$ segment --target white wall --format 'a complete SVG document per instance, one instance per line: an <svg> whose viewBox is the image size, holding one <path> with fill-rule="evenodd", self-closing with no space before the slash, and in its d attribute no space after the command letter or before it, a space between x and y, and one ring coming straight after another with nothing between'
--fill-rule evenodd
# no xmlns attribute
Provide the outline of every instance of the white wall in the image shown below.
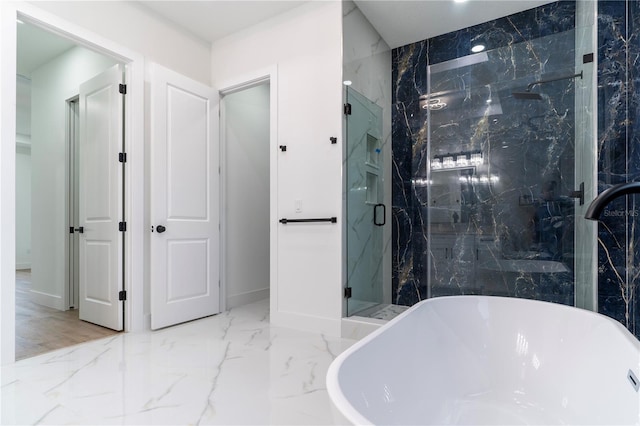
<svg viewBox="0 0 640 426"><path fill-rule="evenodd" d="M26 142L26 139L30 138L31 130L31 83L28 78L21 76L17 76L16 83L16 133L18 136L17 140Z"/></svg>
<svg viewBox="0 0 640 426"><path fill-rule="evenodd" d="M277 144L270 149L277 149L277 145L287 145L287 152L277 152L277 166L271 168L272 178L277 178L277 213L277 217L271 217L272 223L282 217L299 218L341 216L342 106L341 3L337 1L308 3L284 14L213 44L211 54L213 87L222 87L226 82L268 67L277 66ZM277 234L270 237L277 239L277 250L271 264L271 323L339 335L341 314L341 225L322 224L276 224ZM302 212L295 213L295 200L301 200ZM330 137L338 137L339 144L330 144Z"/></svg>
<svg viewBox="0 0 640 426"><path fill-rule="evenodd" d="M31 120L32 202L32 299L36 302L57 309L65 309L66 264L65 255L65 246L68 236L66 196L67 188L66 165L66 100L78 94L80 84L110 67L116 62L112 59L80 47L75 47L32 72L32 115Z"/></svg>
<svg viewBox="0 0 640 426"><path fill-rule="evenodd" d="M108 1L32 1L34 5L72 23L86 28L95 33L123 46L127 47L144 55L147 61L155 62L208 85L210 77L210 47L208 43L197 38L174 26L164 19L157 18L151 10L134 2Z"/></svg>
<svg viewBox="0 0 640 426"><path fill-rule="evenodd" d="M16 269L31 269L31 157L30 146L26 145L17 145L16 150L16 223L15 227L16 237Z"/></svg>
<svg viewBox="0 0 640 426"><path fill-rule="evenodd" d="M270 133L269 118L269 85L265 83L260 85L226 95L222 100L223 108L222 124L225 149L225 155L221 162L226 183L225 198L223 203L225 222L225 265L226 309L269 297L269 205L270 198L269 151Z"/></svg>
<svg viewBox="0 0 640 426"><path fill-rule="evenodd" d="M391 70L392 64L391 49L354 3L350 0L343 3L343 50L344 60L343 79L352 81L351 87L382 108L382 141L383 163L382 177L383 181L384 203L386 207L386 224L383 229L383 295L384 303L392 303L391 287L392 271L391 249L392 213L392 165L391 114L392 101L391 84Z"/></svg>
<svg viewBox="0 0 640 426"><path fill-rule="evenodd" d="M15 223L16 240L15 245L16 269L29 269L31 265L31 154L30 149L31 121L31 85L29 79L18 76L16 90L16 194L15 207L16 217Z"/></svg>

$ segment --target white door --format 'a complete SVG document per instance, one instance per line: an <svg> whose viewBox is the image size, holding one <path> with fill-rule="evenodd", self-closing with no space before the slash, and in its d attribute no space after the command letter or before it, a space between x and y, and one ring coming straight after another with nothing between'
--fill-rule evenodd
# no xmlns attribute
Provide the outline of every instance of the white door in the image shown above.
<svg viewBox="0 0 640 426"><path fill-rule="evenodd" d="M80 297L79 318L115 330L123 330L123 302L119 300L119 293L122 289L123 264L122 260L123 233L119 231L119 223L122 219L123 185L122 164L118 161L123 145L122 133L123 125L123 95L119 93L119 86L123 79L122 66L116 65L105 72L80 85L80 126L79 203L80 243L79 263L80 273Z"/></svg>
<svg viewBox="0 0 640 426"><path fill-rule="evenodd" d="M151 84L151 313L151 327L156 329L219 313L219 170L218 95L215 90L174 72L153 64Z"/></svg>

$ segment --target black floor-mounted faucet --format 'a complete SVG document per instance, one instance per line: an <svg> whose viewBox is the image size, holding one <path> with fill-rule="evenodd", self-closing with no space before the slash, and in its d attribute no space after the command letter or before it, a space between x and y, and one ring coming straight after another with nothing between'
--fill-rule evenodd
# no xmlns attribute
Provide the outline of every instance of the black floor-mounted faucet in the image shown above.
<svg viewBox="0 0 640 426"><path fill-rule="evenodd" d="M640 193L640 182L629 182L616 185L604 191L593 200L589 206L585 215L585 218L591 220L598 220L604 208L614 199L627 194L636 194Z"/></svg>

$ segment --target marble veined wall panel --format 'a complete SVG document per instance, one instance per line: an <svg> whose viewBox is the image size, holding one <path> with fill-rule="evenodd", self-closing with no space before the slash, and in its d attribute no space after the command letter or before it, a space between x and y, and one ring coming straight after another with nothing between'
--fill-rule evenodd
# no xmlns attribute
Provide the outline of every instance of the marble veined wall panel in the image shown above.
<svg viewBox="0 0 640 426"><path fill-rule="evenodd" d="M599 1L598 6L598 183L599 192L617 183L639 180L640 176L640 157L638 111L640 96L638 80L640 68L634 59L640 52L640 44L637 33L640 28L640 7L637 1ZM640 254L637 245L639 235L638 224L640 207L638 198L633 196L614 200L603 213L598 230L599 247L598 252L598 306L600 312L617 319L630 329L636 336L640 335L640 313L638 309L638 278Z"/></svg>
<svg viewBox="0 0 640 426"><path fill-rule="evenodd" d="M577 85L570 80L534 86L533 91L542 93L542 100L516 100L510 93L524 90L529 82L566 75L593 64L574 64L576 2L562 1L392 50L393 237L393 302L407 306L427 297L448 294L481 293L533 298L573 304L572 242L573 216L570 192L575 189L573 141L575 132L574 95ZM598 192L616 183L640 180L640 62L640 1L598 1L598 86ZM613 202L605 212L598 228L598 311L619 320L638 336L640 332L640 309L638 300L640 199L630 197ZM464 151L483 153L483 164L470 172L429 173L429 163L435 156ZM553 237L561 243L541 260L541 247L546 243L536 239L536 211L547 208L560 210L563 232ZM495 99L492 106L459 109L425 110L420 107L437 93L466 92L463 102L473 102L474 97L489 96ZM486 59L471 66L455 66L457 59L469 56L470 47L479 41L487 46ZM549 205L542 194L554 180L555 200ZM447 208L435 208L443 199Z"/></svg>

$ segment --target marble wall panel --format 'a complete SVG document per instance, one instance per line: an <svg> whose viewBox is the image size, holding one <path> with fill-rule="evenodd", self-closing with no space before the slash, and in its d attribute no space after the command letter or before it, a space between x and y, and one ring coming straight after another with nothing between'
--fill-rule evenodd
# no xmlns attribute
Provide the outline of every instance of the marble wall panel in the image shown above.
<svg viewBox="0 0 640 426"><path fill-rule="evenodd" d="M531 81L569 74L590 64L574 64L576 5L574 1L560 1L504 18L394 49L392 55L393 108L392 113L393 180L393 295L395 303L409 305L427 297L443 294L490 293L485 287L467 285L490 278L495 283L494 294L535 298L573 305L572 234L574 220L572 202L568 197L576 186L574 179L574 84L568 81L540 85L533 89L545 94L542 101L520 101L509 95L518 88L522 91ZM640 66L634 58L640 57L640 1L599 1L598 6L598 178L600 191L613 184L640 178L640 124L637 119L640 103ZM636 242L640 234L635 218L640 210L632 196L629 201L619 200L608 209L598 232L600 243L598 259L598 310L617 319L638 335L639 316L637 290L638 262L640 258ZM446 223L434 219L433 198L435 173L428 173L429 162L434 155L473 150L484 152L486 164L475 172L478 177L482 171L499 179L487 185L461 184L459 217ZM550 266L544 274L530 273L522 260L538 243L531 232L531 219L542 205L541 196L544 181L556 180L556 191L561 199L563 230L558 236L560 261L568 270L556 271ZM420 97L444 90L475 88L475 93L482 93L482 86L490 87L502 111L487 108L479 113L455 111L428 112L420 108ZM429 74L428 65L443 64L469 55L470 47L479 41L487 46L488 61L474 66ZM475 255L475 265L483 258L503 262L507 257L515 261L513 270L502 267L500 272L469 268L469 255ZM449 261L445 266L438 260L439 250L446 251ZM437 289L438 276L446 276ZM467 186L472 195L464 195Z"/></svg>
<svg viewBox="0 0 640 426"><path fill-rule="evenodd" d="M599 1L598 6L598 161L598 185L600 191L618 183L638 180L640 173L640 154L639 145L640 129L637 124L640 68L634 58L638 56L640 45L637 34L640 24L639 4L634 1ZM616 200L604 211L598 230L599 247L598 254L598 301L599 311L620 321L636 335L640 334L640 319L638 309L638 263L640 259L637 242L640 235L637 224L639 211L636 196Z"/></svg>

